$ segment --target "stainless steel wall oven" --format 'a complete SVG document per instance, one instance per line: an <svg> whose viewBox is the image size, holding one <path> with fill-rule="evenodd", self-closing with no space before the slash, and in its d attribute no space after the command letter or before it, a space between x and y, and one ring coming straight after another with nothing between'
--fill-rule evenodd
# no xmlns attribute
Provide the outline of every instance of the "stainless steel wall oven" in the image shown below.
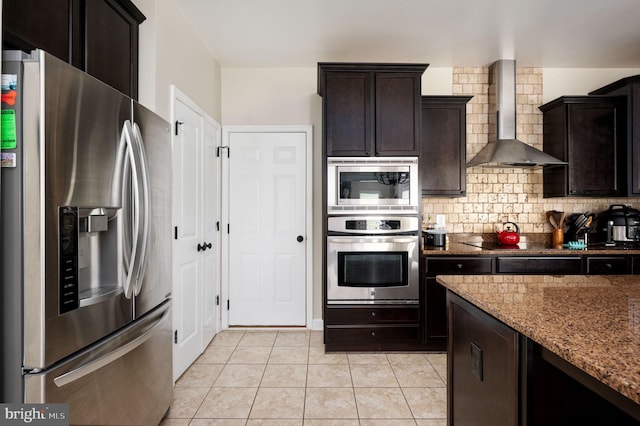
<svg viewBox="0 0 640 426"><path fill-rule="evenodd" d="M334 216L328 218L327 255L327 303L347 304L388 303L419 303L419 255L420 243L418 217L414 216Z"/></svg>

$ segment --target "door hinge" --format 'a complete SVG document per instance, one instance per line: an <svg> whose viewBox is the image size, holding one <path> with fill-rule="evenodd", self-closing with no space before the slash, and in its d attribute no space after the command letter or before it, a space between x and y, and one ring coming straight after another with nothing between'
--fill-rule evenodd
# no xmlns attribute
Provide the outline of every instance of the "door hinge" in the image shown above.
<svg viewBox="0 0 640 426"><path fill-rule="evenodd" d="M178 332L176 329L174 332L174 343L177 344L178 342Z"/></svg>
<svg viewBox="0 0 640 426"><path fill-rule="evenodd" d="M220 304L220 298L218 294L216 297L216 306L219 306Z"/></svg>
<svg viewBox="0 0 640 426"><path fill-rule="evenodd" d="M227 151L227 156L229 159L230 151L230 147L228 146L218 146L216 149L216 157L220 157L220 151L224 149L228 150Z"/></svg>
<svg viewBox="0 0 640 426"><path fill-rule="evenodd" d="M174 228L174 239L177 240L178 238L178 228L176 225Z"/></svg>
<svg viewBox="0 0 640 426"><path fill-rule="evenodd" d="M228 298L227 303L227 310L231 309L230 308L230 302Z"/></svg>

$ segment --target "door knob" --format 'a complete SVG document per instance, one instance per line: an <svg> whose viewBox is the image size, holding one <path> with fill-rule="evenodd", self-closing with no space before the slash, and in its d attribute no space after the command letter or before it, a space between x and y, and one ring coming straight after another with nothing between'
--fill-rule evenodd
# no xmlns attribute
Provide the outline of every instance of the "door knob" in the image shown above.
<svg viewBox="0 0 640 426"><path fill-rule="evenodd" d="M204 251L208 248L210 249L212 248L212 244L210 243L203 242L202 246L201 244L198 244L197 247L197 251Z"/></svg>
<svg viewBox="0 0 640 426"><path fill-rule="evenodd" d="M304 240L303 236L299 235L298 237L297 235L297 240L298 242L302 242Z"/></svg>

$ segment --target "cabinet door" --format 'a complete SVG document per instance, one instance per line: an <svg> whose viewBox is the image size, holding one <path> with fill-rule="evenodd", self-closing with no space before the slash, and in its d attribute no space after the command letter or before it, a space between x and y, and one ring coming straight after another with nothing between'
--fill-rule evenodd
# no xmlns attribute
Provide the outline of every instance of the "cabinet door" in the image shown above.
<svg viewBox="0 0 640 426"><path fill-rule="evenodd" d="M519 399L518 380L518 333L504 324L448 291L447 297L450 315L449 320L450 337L448 351L448 405L449 424L459 426L496 425L513 426L518 425L518 403Z"/></svg>
<svg viewBox="0 0 640 426"><path fill-rule="evenodd" d="M437 344L439 350L446 350L447 334L447 321L446 298L446 291L445 287L438 283L434 277L425 277L425 311L426 320L424 336L426 342L430 344Z"/></svg>
<svg viewBox="0 0 640 426"><path fill-rule="evenodd" d="M368 72L326 72L325 91L323 101L324 133L326 144L326 156L372 156L372 141L373 137L371 105L372 97L371 77L372 73Z"/></svg>
<svg viewBox="0 0 640 426"><path fill-rule="evenodd" d="M464 196L466 192L466 104L472 97L434 96L422 96L421 113L420 169L422 195L448 196Z"/></svg>
<svg viewBox="0 0 640 426"><path fill-rule="evenodd" d="M145 18L136 10L126 10L115 0L84 0L86 25L85 32L85 48L84 67L87 72L127 95L137 98L138 86L138 24Z"/></svg>
<svg viewBox="0 0 640 426"><path fill-rule="evenodd" d="M391 155L419 155L420 131L420 98L421 76L417 73L375 73L375 154L380 156Z"/></svg>
<svg viewBox="0 0 640 426"><path fill-rule="evenodd" d="M35 48L40 48L66 62L70 62L70 50L72 33L70 20L73 1L69 0L4 0L2 6L3 42L4 48L14 48L29 51Z"/></svg>
<svg viewBox="0 0 640 426"><path fill-rule="evenodd" d="M622 183L619 179L617 165L616 110L614 105L594 104L592 105L570 105L567 118L568 122L569 184L568 195L599 196L620 195Z"/></svg>
<svg viewBox="0 0 640 426"><path fill-rule="evenodd" d="M543 172L544 180L544 197L583 196L621 196L626 194L626 174L629 169L625 146L625 106L622 98L598 96L563 96L540 107L544 114L544 151L569 163L565 166L545 167Z"/></svg>
<svg viewBox="0 0 640 426"><path fill-rule="evenodd" d="M488 257L466 257L438 256L425 258L425 294L424 298L425 314L424 341L432 350L446 350L447 338L448 333L446 299L446 288L436 281L436 275L443 274L451 275L468 274L490 274L492 270L492 259Z"/></svg>

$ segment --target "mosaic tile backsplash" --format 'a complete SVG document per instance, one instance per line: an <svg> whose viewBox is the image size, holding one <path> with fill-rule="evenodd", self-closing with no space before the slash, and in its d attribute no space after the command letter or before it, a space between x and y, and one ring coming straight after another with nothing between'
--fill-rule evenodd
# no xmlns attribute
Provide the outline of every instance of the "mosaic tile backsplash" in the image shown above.
<svg viewBox="0 0 640 426"><path fill-rule="evenodd" d="M500 169L474 167L467 169L467 191L465 197L452 198L428 197L423 198L423 226L427 224L430 216L434 222L439 214L445 215L448 233L490 233L502 228L504 222L515 222L523 233L550 233L552 229L544 212L551 210L563 211L568 214L589 211L596 213L606 209L612 204L622 204L640 207L640 201L633 198L543 198L543 177L541 169L506 168ZM495 136L495 117L490 117L488 103L489 67L459 68L453 69L453 95L474 95L467 105L467 161L474 157L488 141ZM542 105L543 81L542 68L516 68L516 138L542 150L543 139L542 113L537 108Z"/></svg>

